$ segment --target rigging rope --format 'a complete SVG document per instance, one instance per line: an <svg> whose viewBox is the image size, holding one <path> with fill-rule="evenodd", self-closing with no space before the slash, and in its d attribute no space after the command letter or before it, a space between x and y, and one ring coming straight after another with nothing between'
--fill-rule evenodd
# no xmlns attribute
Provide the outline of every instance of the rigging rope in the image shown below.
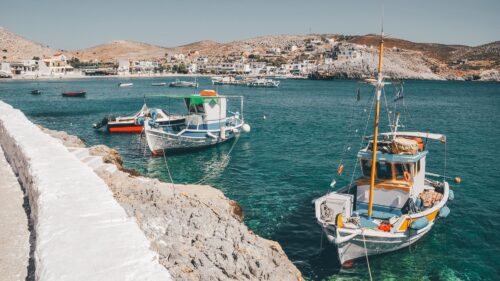
<svg viewBox="0 0 500 281"><path fill-rule="evenodd" d="M365 255L367 263L369 275L371 281L373 280L372 277L371 269L368 256L366 244L366 241L363 229L361 227L361 233L363 237L364 248L365 250Z"/></svg>
<svg viewBox="0 0 500 281"><path fill-rule="evenodd" d="M228 160L231 153L239 139L239 136L234 137L236 138L227 154L225 156L220 164L216 169L214 169L206 175L201 179L193 184L200 184L205 182L217 172L218 172L220 167L221 169L225 164L226 160Z"/></svg>
<svg viewBox="0 0 500 281"><path fill-rule="evenodd" d="M371 114L374 107L376 97L374 96L376 95L372 95L371 105L370 106L370 110L368 114L367 115L365 127L362 135L360 144L359 149L360 150L362 149L368 126ZM356 170L357 169L358 161L355 161L351 177L351 180L349 185L348 192L349 193L353 183Z"/></svg>

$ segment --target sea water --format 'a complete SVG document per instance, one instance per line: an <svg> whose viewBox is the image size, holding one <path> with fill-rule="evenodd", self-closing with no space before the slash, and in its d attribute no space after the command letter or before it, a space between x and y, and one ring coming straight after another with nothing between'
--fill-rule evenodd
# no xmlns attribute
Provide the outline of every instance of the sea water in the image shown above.
<svg viewBox="0 0 500 281"><path fill-rule="evenodd" d="M200 89L215 89L221 94L229 96L230 111L241 111L238 96L244 96L244 117L253 130L238 139L218 146L190 153L167 155L166 159L174 181L178 183L193 183L202 179L242 205L247 226L262 237L279 241L288 256L308 280L363 280L368 278L367 262L363 259L355 262L353 267L342 270L336 257L335 248L328 244L315 220L312 200L332 190L330 184L335 178L337 189L359 175L354 169L356 152L363 146L362 135L371 135L373 123L373 89L355 81L333 81L283 80L279 88L249 88L242 86L212 86L208 78L199 78ZM375 280L500 280L500 243L498 237L500 230L500 83L432 81L404 81L404 99L394 102L395 92L400 86L387 86L381 108L381 131L389 131L387 120L401 112L401 130L440 133L447 135L448 143L429 142L428 171L462 178L462 184L451 183L456 199L448 203L452 213L445 219L438 220L431 232L412 247L380 256L370 257L369 263ZM182 101L164 97L169 95L194 94L199 90L188 88L151 87L151 83L170 82L176 78L151 78L131 79L100 78L94 79L43 81L0 81L0 99L20 109L34 122L52 129L65 131L83 138L89 145L104 144L118 150L124 158L126 167L138 170L145 175L169 181L164 157L151 157L141 134L112 134L92 129L92 125L107 115L125 116L138 112L145 99L149 107L159 107L182 114ZM63 98L61 92L87 90L86 98ZM133 87L119 89L118 82L133 82ZM340 162L346 166L341 176L335 176ZM32 89L42 90L39 96L29 94Z"/></svg>

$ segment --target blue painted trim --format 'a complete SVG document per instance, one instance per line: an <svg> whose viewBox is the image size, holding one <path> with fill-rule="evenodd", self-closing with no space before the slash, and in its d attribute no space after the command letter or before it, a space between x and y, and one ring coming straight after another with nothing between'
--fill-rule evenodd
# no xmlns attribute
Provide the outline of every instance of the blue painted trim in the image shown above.
<svg viewBox="0 0 500 281"><path fill-rule="evenodd" d="M426 156L428 153L428 151L423 151L413 155L401 154L386 154L378 151L376 156L377 160L377 162L380 161L390 162L407 163L414 163ZM372 158L372 153L371 151L361 150L363 151L359 151L357 157L363 159L367 160L371 160Z"/></svg>

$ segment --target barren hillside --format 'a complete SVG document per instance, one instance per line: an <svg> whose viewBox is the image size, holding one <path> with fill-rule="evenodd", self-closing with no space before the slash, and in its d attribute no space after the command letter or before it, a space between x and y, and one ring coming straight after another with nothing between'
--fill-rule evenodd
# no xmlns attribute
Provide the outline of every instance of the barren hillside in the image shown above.
<svg viewBox="0 0 500 281"><path fill-rule="evenodd" d="M57 50L50 48L49 47L32 41L28 39L22 37L14 33L9 31L3 27L0 27L0 61L13 61L25 59L30 59L36 56L40 57L53 55Z"/></svg>

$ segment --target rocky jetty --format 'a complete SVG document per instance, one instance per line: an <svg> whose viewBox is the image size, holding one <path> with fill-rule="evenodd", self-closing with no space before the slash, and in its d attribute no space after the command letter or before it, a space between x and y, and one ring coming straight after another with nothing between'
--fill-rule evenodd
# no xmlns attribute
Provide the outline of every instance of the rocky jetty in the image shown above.
<svg viewBox="0 0 500 281"><path fill-rule="evenodd" d="M128 215L135 218L139 226L151 243L151 248L159 254L161 264L168 269L174 280L303 280L302 275L286 255L278 243L256 235L243 224L243 213L239 204L225 197L221 191L206 185L182 185L160 182L159 180L133 175L122 170L114 171L97 167L96 172L108 185L115 198L126 211ZM89 148L91 155L102 156L104 162L115 164L118 168L122 168L122 159L116 150L100 145ZM67 147L80 146L82 142L65 133L44 129L46 133L62 140Z"/></svg>

